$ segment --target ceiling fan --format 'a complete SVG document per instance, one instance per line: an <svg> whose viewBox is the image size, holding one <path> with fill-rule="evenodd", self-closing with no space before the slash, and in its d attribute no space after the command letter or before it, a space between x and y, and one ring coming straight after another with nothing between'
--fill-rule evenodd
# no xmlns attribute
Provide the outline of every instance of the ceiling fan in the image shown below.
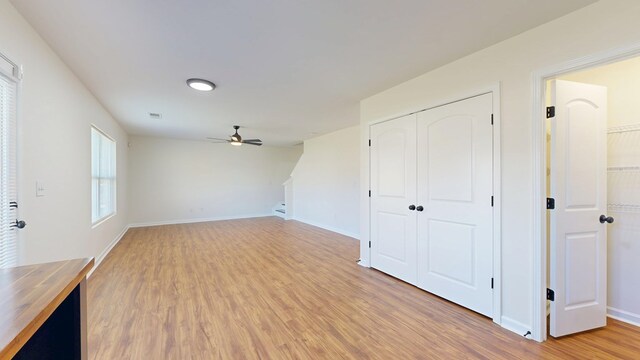
<svg viewBox="0 0 640 360"><path fill-rule="evenodd" d="M207 139L211 140L222 141L230 143L231 145L240 146L243 144L253 145L260 146L262 145L262 140L258 139L251 139L243 140L241 136L238 133L238 129L241 127L237 125L232 126L235 130L235 134L231 135L230 135L229 139L214 138L208 137Z"/></svg>

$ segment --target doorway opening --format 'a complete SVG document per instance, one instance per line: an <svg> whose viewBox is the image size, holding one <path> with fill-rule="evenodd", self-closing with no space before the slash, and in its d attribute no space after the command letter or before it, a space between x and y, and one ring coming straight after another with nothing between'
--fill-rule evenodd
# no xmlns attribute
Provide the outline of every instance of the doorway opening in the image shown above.
<svg viewBox="0 0 640 360"><path fill-rule="evenodd" d="M640 96L640 56L580 70L554 74L545 78L544 94L546 113L544 148L546 209L543 225L545 246L547 300L542 325L549 325L549 335L557 337L604 326L608 317L640 326L640 279L636 275L640 267L640 189L640 108L636 103ZM546 338L545 326L541 338Z"/></svg>

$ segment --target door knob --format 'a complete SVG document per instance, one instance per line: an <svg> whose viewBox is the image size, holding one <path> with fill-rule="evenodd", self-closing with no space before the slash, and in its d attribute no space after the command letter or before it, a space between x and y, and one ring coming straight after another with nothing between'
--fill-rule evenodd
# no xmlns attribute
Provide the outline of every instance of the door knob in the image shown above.
<svg viewBox="0 0 640 360"><path fill-rule="evenodd" d="M606 215L601 215L599 219L600 223L605 223L605 222L610 224L614 222L614 218L609 216L608 218Z"/></svg>
<svg viewBox="0 0 640 360"><path fill-rule="evenodd" d="M413 211L414 209L415 211L416 207L415 205L410 205L409 208L409 210Z"/></svg>
<svg viewBox="0 0 640 360"><path fill-rule="evenodd" d="M424 210L423 206L418 206L417 205L416 210L420 212Z"/></svg>
<svg viewBox="0 0 640 360"><path fill-rule="evenodd" d="M15 223L11 224L11 227L15 227L19 229L23 229L26 225L26 222L22 220L16 220Z"/></svg>

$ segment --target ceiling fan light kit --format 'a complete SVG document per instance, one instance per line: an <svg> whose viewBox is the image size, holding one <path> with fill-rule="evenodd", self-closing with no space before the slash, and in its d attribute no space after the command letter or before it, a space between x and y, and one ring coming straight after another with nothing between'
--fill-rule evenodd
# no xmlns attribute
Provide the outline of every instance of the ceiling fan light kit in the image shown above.
<svg viewBox="0 0 640 360"><path fill-rule="evenodd" d="M230 137L233 143L234 142L241 143L242 139L242 138L238 133L239 128L241 128L237 125L234 125L233 127L235 130L235 134L231 135Z"/></svg>

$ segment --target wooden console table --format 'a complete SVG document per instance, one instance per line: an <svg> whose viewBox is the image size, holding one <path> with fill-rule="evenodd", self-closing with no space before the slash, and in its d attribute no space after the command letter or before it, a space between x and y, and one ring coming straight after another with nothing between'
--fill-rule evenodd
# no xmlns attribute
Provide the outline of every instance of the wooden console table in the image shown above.
<svg viewBox="0 0 640 360"><path fill-rule="evenodd" d="M94 264L94 258L89 258L18 267L0 270L0 360L13 359L87 359L86 322L86 275Z"/></svg>

